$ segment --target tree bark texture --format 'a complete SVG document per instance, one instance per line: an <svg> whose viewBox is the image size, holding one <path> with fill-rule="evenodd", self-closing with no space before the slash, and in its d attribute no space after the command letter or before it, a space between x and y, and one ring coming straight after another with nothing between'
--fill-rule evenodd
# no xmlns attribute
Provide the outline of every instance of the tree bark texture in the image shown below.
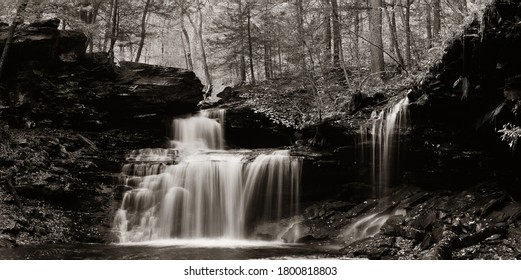
<svg viewBox="0 0 521 280"><path fill-rule="evenodd" d="M135 62L139 62L139 61L144 44L146 35L146 20L150 4L151 0L147 0L145 4L142 16L141 23L141 30L140 39L136 56L135 61Z"/></svg>
<svg viewBox="0 0 521 280"><path fill-rule="evenodd" d="M340 30L340 26L339 13L338 4L337 0L331 0L332 14L333 39L333 65L336 67L340 66L340 46L342 42L341 37Z"/></svg>
<svg viewBox="0 0 521 280"><path fill-rule="evenodd" d="M372 44L370 44L371 66L371 73L377 73L385 71L384 60L382 32L382 12L383 4L382 0L370 0L369 22L370 28L370 39L369 39Z"/></svg>

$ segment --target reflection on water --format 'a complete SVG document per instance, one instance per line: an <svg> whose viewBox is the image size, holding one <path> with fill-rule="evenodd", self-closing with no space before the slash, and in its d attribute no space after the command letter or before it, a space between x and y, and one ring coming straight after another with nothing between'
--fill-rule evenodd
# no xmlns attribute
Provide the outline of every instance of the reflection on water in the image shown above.
<svg viewBox="0 0 521 280"><path fill-rule="evenodd" d="M255 243L238 245L234 248L226 247L199 247L196 243L176 246L163 246L160 241L154 244L129 246L121 245L87 244L67 244L59 245L51 244L28 246L22 246L14 248L0 248L0 259L21 259L44 260L57 260L61 259L70 260L90 259L93 260L114 260L118 259L125 260L139 259L162 260L224 260L286 258L304 258L331 257L332 248L322 247L315 247L307 245L293 245L281 244L272 246L268 246L264 243L254 244Z"/></svg>

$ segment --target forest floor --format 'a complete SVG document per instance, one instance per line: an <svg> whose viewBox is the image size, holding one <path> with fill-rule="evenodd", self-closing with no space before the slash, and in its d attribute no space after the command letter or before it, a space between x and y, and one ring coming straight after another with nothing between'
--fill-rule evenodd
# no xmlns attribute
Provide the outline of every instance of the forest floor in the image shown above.
<svg viewBox="0 0 521 280"><path fill-rule="evenodd" d="M348 83L341 69L334 69L315 78L315 82L310 82L310 78L299 76L284 76L259 82L254 85L247 85L235 87L232 91L223 97L225 103L237 101L250 108L256 113L262 114L274 122L292 129L300 130L326 122L346 123L355 119L366 119L371 112L384 105L390 100L398 96L404 96L419 78L419 74L411 75L403 73L388 78L384 81L375 79L368 74L361 76L350 76Z"/></svg>

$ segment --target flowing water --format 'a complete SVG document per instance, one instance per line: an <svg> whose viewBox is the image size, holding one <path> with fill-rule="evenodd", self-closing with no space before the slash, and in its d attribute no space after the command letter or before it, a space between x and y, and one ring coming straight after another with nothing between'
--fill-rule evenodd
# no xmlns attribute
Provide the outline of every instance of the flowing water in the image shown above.
<svg viewBox="0 0 521 280"><path fill-rule="evenodd" d="M408 109L409 99L405 97L391 106L389 106L380 111L373 111L371 118L371 123L360 126L358 149L359 157L364 165L368 158L371 170L370 179L373 186L373 193L375 197L381 197L388 194L389 188L399 174L400 147L401 141L400 136L404 130L408 128L409 116Z"/></svg>
<svg viewBox="0 0 521 280"><path fill-rule="evenodd" d="M255 226L268 222L278 221L284 217L298 214L301 162L300 158L290 156L288 151L282 150L266 154L243 150L225 150L223 125L224 119L224 111L218 111L204 111L192 117L174 120L172 124L173 134L169 149L147 149L131 152L122 170L121 180L130 190L125 193L121 206L115 217L114 228L120 243L131 243L164 240L180 240L187 243L193 240L216 239L233 243L256 238L250 235Z"/></svg>
<svg viewBox="0 0 521 280"><path fill-rule="evenodd" d="M405 97L394 104L385 108L380 112L374 111L371 118L372 120L369 124L361 126L357 145L358 152L358 156L363 164L368 164L365 162L368 157L371 171L370 178L373 188L373 196L377 198L381 198L389 194L389 189L400 174L399 164L401 147L400 146L401 142L400 135L408 128L409 116L408 109L409 99ZM396 215L405 215L405 209L397 209L391 212L387 211L381 212L377 210L362 217L347 227L344 233L346 242L350 243L368 237L373 236L379 232L381 228L390 217Z"/></svg>
<svg viewBox="0 0 521 280"><path fill-rule="evenodd" d="M12 249L0 248L0 256L4 259L236 259L293 257L304 258L326 256L339 248L284 243L281 239L288 227L273 228L270 237L262 236L263 240L254 235L258 226L277 224L283 218L299 215L299 195L302 159L291 156L287 150L269 151L227 150L224 138L224 110L213 111L203 111L191 117L176 119L172 121L172 133L168 148L153 148L131 151L119 177L121 183L127 187L121 205L115 216L113 230L118 239L117 244L78 244L22 246ZM370 124L361 127L358 154L371 168L370 174L374 197L384 197L399 172L397 161L400 155L400 135L407 126L408 115L407 110L408 102L406 98L379 112L374 112ZM346 244L377 234L390 216L406 214L404 208L381 211L373 210L346 227L343 234Z"/></svg>

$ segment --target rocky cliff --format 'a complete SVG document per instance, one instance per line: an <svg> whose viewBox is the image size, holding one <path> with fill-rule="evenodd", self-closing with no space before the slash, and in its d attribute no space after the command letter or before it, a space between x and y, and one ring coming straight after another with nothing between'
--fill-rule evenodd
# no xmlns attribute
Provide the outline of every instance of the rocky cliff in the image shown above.
<svg viewBox="0 0 521 280"><path fill-rule="evenodd" d="M193 72L182 69L127 62L111 63L106 53L85 53L87 39L82 33L70 30L58 30L56 21L50 21L23 26L16 33L5 77L0 83L0 246L6 246L50 242L55 243L78 242L103 242L109 240L113 214L122 191L113 178L120 170L126 154L132 149L164 146L172 116L197 111L197 105L202 98L202 84ZM8 27L0 27L0 52L4 46Z"/></svg>

